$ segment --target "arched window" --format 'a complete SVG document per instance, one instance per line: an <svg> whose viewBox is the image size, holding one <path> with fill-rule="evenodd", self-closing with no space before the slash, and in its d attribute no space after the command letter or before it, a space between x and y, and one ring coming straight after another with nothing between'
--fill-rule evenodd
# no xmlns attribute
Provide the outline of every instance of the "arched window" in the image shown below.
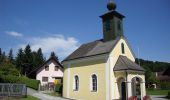
<svg viewBox="0 0 170 100"><path fill-rule="evenodd" d="M97 91L97 77L94 73L92 76L92 91Z"/></svg>
<svg viewBox="0 0 170 100"><path fill-rule="evenodd" d="M75 76L74 77L73 89L76 91L78 91L79 87L79 77L77 75Z"/></svg>
<svg viewBox="0 0 170 100"><path fill-rule="evenodd" d="M121 43L121 48L122 54L126 54L125 53L124 43Z"/></svg>

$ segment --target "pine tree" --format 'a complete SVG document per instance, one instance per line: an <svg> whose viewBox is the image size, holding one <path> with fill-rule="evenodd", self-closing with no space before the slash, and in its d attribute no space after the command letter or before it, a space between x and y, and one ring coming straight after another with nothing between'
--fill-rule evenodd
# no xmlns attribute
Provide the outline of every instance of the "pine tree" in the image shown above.
<svg viewBox="0 0 170 100"><path fill-rule="evenodd" d="M56 56L55 52L51 52L51 57L53 57L58 60L58 56Z"/></svg>
<svg viewBox="0 0 170 100"><path fill-rule="evenodd" d="M23 48L19 49L16 57L16 66L18 70L19 70L22 75L23 73L23 67L24 57L24 53L22 49Z"/></svg>
<svg viewBox="0 0 170 100"><path fill-rule="evenodd" d="M24 52L24 57L23 70L25 75L27 75L27 73L29 73L31 71L33 63L31 62L33 62L33 58L31 48L29 44L25 47Z"/></svg>
<svg viewBox="0 0 170 100"><path fill-rule="evenodd" d="M14 62L13 56L13 52L12 48L11 48L8 55L8 61L13 64Z"/></svg>
<svg viewBox="0 0 170 100"><path fill-rule="evenodd" d="M0 47L0 63L2 63L2 51Z"/></svg>
<svg viewBox="0 0 170 100"><path fill-rule="evenodd" d="M43 61L45 61L43 56L42 49L40 47L37 51L37 59L38 65L42 65L41 64L45 62Z"/></svg>
<svg viewBox="0 0 170 100"><path fill-rule="evenodd" d="M6 59L5 50L2 54L1 58L2 62L6 61Z"/></svg>
<svg viewBox="0 0 170 100"><path fill-rule="evenodd" d="M0 47L0 57L2 55L2 51Z"/></svg>

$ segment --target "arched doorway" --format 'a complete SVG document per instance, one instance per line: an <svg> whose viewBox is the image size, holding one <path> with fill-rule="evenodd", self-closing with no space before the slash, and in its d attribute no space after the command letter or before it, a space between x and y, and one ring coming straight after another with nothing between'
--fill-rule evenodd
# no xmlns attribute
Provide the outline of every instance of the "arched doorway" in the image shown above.
<svg viewBox="0 0 170 100"><path fill-rule="evenodd" d="M118 78L117 82L118 82L119 93L120 95L120 100L126 100L127 96L127 92L125 79L123 78Z"/></svg>
<svg viewBox="0 0 170 100"><path fill-rule="evenodd" d="M140 100L141 100L141 80L142 82L141 78L137 77L133 77L135 78L132 78L132 96L137 96L137 99Z"/></svg>

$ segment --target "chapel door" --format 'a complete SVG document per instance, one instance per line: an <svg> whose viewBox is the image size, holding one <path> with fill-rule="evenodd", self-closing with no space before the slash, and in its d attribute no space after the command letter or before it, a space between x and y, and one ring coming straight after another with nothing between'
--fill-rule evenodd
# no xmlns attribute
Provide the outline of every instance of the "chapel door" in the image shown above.
<svg viewBox="0 0 170 100"><path fill-rule="evenodd" d="M122 100L126 100L126 84L127 83L123 82L121 84L121 94Z"/></svg>

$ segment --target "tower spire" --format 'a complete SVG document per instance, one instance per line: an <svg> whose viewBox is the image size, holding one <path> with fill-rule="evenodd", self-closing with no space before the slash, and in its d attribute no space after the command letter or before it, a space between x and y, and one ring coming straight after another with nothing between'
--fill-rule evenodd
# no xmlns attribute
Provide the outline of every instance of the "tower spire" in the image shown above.
<svg viewBox="0 0 170 100"><path fill-rule="evenodd" d="M116 8L116 2L115 4L114 0L109 0L108 5L107 3L107 8L109 11L117 9Z"/></svg>

